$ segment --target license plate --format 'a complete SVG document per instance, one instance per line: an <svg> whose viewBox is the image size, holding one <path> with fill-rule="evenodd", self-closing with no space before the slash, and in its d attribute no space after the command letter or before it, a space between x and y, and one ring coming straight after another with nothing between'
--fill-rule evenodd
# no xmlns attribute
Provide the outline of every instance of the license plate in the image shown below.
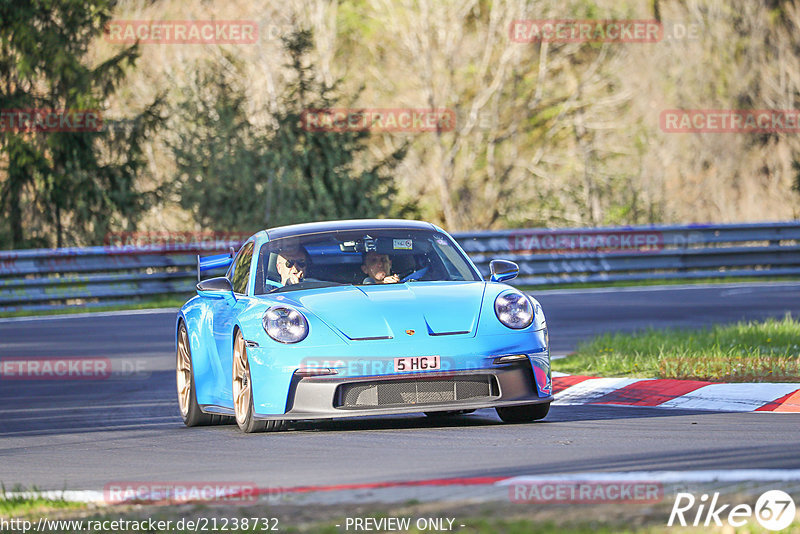
<svg viewBox="0 0 800 534"><path fill-rule="evenodd" d="M420 356L418 357L406 357L394 358L394 368L396 372L423 371L436 370L440 369L440 356Z"/></svg>

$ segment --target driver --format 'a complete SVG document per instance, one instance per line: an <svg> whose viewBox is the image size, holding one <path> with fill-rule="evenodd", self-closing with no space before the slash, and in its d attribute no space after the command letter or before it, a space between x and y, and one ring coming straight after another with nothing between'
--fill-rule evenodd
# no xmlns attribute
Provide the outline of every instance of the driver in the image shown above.
<svg viewBox="0 0 800 534"><path fill-rule="evenodd" d="M302 282L305 276L306 270L308 263L308 258L305 252L301 249L295 249L293 250L283 250L278 254L276 268L281 278L281 282L284 286L296 284Z"/></svg>
<svg viewBox="0 0 800 534"><path fill-rule="evenodd" d="M401 280L398 274L390 274L392 263L391 258L386 254L382 254L372 251L365 254L362 262L361 269L367 276L362 283L367 284L397 283Z"/></svg>

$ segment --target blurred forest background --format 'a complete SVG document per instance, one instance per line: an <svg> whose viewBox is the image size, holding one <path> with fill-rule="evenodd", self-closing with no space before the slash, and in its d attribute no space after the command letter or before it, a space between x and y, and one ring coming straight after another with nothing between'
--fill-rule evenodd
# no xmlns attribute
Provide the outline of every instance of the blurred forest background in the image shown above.
<svg viewBox="0 0 800 534"><path fill-rule="evenodd" d="M0 0L0 109L55 108L101 109L106 126L102 132L63 133L0 132L0 249L101 244L106 233L125 231L245 231L309 220L376 216L419 218L438 223L450 231L526 227L562 227L666 223L783 220L800 218L800 136L796 134L705 134L661 132L658 116L665 109L797 109L800 105L800 1L776 0L496 0L210 0L204 1ZM409 133L307 132L298 123L303 109L324 107L409 108L451 108L458 118L454 131ZM254 20L260 29L258 43L231 45L141 44L132 46L112 43L101 32L109 20L188 20ZM519 43L509 40L509 26L516 19L657 19L664 24L665 38L659 43Z"/></svg>

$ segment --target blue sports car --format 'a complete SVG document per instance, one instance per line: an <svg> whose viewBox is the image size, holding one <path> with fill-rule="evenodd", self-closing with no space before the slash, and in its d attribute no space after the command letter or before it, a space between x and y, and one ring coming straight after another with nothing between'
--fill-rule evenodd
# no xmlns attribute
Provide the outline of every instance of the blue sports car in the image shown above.
<svg viewBox="0 0 800 534"><path fill-rule="evenodd" d="M504 283L518 275L515 263L499 260L491 262L491 278L487 282L454 239L433 223L399 220L354 220L301 224L260 231L248 239L236 253L198 259L198 280L203 270L228 267L226 276L199 281L196 295L179 310L176 327L178 401L186 426L222 423L234 419L243 432L283 430L289 421L422 412L430 416L445 416L493 407L504 422L528 422L546 417L552 398L548 332L539 302Z"/></svg>

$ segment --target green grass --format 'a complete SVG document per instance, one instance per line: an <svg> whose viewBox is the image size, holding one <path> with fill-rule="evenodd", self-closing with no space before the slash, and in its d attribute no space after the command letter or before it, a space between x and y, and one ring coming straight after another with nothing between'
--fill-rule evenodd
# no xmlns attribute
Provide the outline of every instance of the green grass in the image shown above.
<svg viewBox="0 0 800 534"><path fill-rule="evenodd" d="M170 295L143 299L139 301L126 304L117 304L106 306L90 307L78 305L65 307L60 309L52 310L24 311L26 310L12 311L0 311L0 318L11 317L34 316L73 314L92 312L100 312L144 309L167 308L179 308L194 294L189 294L182 296L176 296Z"/></svg>
<svg viewBox="0 0 800 534"><path fill-rule="evenodd" d="M800 382L800 321L787 316L781 320L770 319L762 322L744 322L702 330L673 329L659 330L652 329L634 334L606 334L579 345L575 353L563 359L554 360L553 369L561 372L597 376L621 376L690 379L726 382Z"/></svg>
<svg viewBox="0 0 800 534"><path fill-rule="evenodd" d="M0 517L29 517L41 514L55 510L79 510L85 508L87 504L72 502L60 499L48 499L32 496L27 496L9 495L5 487L0 490ZM26 490L20 487L14 487L10 492L15 494L27 492L35 493L37 489Z"/></svg>
<svg viewBox="0 0 800 534"><path fill-rule="evenodd" d="M50 520L111 521L117 520L140 521L151 519L155 521L172 521L170 533L196 532L176 528L178 520L196 521L200 518L222 522L229 518L231 523L225 533L268 532L252 528L245 530L232 528L234 518L276 518L279 532L339 534L345 532L346 518L372 518L393 517L410 519L411 533L434 532L430 530L421 531L415 528L418 518L453 518L453 532L464 534L524 534L535 533L596 534L628 533L643 534L671 533L692 534L709 531L704 527L666 527L672 503L671 497L662 502L646 506L627 503L609 503L572 505L543 503L531 506L505 500L481 503L466 501L455 502L437 501L407 505L368 503L343 503L335 505L283 504L256 504L252 506L176 505L120 505L102 506L65 504L58 501L19 500L15 503L0 500L0 518L24 518L35 524L40 516ZM754 519L738 532L761 532ZM134 530L93 530L98 533L143 532L130 526ZM756 497L731 495L732 502L746 502ZM795 521L785 532L800 534L800 524ZM74 525L66 530L48 530L53 533L76 533Z"/></svg>

